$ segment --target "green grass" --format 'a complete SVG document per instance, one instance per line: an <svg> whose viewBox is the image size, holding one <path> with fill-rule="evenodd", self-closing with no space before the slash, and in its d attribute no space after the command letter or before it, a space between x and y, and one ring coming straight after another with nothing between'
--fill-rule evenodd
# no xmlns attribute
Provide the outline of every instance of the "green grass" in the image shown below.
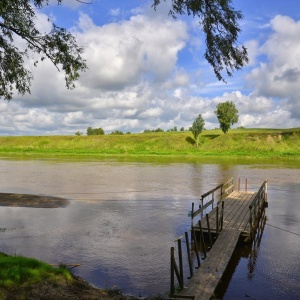
<svg viewBox="0 0 300 300"><path fill-rule="evenodd" d="M31 258L27 258L20 256L9 256L0 252L0 287L7 288L15 288L19 286L22 286L40 282L47 280L58 282L65 280L72 281L72 276L68 269L64 268L55 268L43 262Z"/></svg>
<svg viewBox="0 0 300 300"><path fill-rule="evenodd" d="M223 134L220 130L206 130L200 136L198 149L196 148L194 139L191 132L176 132L142 133L126 135L80 136L31 136L9 137L0 137L0 154L35 154L58 155L100 155L137 156L176 156L205 157L209 156L216 157L268 157L273 158L278 157L299 158L300 150L300 128L293 128L291 129L232 129L227 134Z"/></svg>

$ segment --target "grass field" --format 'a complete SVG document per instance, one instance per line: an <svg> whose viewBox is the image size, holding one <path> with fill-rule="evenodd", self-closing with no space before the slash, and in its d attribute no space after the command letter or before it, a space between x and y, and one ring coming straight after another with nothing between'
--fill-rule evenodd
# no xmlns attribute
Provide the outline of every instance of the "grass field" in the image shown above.
<svg viewBox="0 0 300 300"><path fill-rule="evenodd" d="M69 271L65 268L54 268L47 264L43 262L39 261L35 259L18 256L9 256L3 253L0 253L0 286L6 288L14 287L23 285L27 285L46 280L50 280L59 282L62 279L71 281L72 277Z"/></svg>
<svg viewBox="0 0 300 300"><path fill-rule="evenodd" d="M186 156L201 157L205 156L218 157L270 157L268 158L280 157L300 159L300 128L293 128L291 129L232 129L227 134L223 134L221 130L207 130L202 133L199 140L199 146L197 149L192 133L188 131L178 132L141 133L122 135L82 136L31 136L9 137L0 137L0 153L15 154L27 154L68 155L103 155L138 156L151 156L155 155L164 156Z"/></svg>

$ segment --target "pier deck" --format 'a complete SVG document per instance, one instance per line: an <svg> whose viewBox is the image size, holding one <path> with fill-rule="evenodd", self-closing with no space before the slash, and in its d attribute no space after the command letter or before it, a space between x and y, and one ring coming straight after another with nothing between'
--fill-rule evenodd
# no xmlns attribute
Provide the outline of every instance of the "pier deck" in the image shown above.
<svg viewBox="0 0 300 300"><path fill-rule="evenodd" d="M223 228L224 229L235 229L242 233L246 234L250 232L249 221L250 212L249 211L249 207L257 193L253 192L234 191L223 199L224 203ZM210 225L210 229L212 232L216 232L216 209L213 209L209 214ZM207 232L207 225L206 218L202 218L201 222L203 230ZM197 224L194 227L196 231L200 230Z"/></svg>
<svg viewBox="0 0 300 300"><path fill-rule="evenodd" d="M172 298L179 298L200 300L205 299L212 299L214 292L222 277L233 254L235 248L239 239L242 235L251 239L259 220L260 215L265 206L267 192L266 181L265 181L258 192L240 191L232 191L226 197L222 197L223 209L220 209L220 204L212 209L206 216L205 211L215 200L213 195L213 201L209 201L195 212L192 209L192 233L196 231L200 232L200 242L202 234L209 232L214 235L215 239L211 249L202 263L198 262L198 268L194 274L192 264L189 260L190 270L190 279L183 288L183 279L182 258L179 258L180 271L178 268L174 257L171 257L171 293L172 291L172 279L174 283L174 275L172 278L172 265L175 271L177 278L182 288L178 294L172 293ZM205 195L205 197L210 194L215 193L216 188ZM194 218L199 215L200 219L197 224ZM189 249L188 252L193 251L198 251L196 246L196 250ZM189 244L188 239L185 243ZM192 238L196 239L196 235ZM209 223L206 222L209 218ZM201 222L202 231L200 227Z"/></svg>

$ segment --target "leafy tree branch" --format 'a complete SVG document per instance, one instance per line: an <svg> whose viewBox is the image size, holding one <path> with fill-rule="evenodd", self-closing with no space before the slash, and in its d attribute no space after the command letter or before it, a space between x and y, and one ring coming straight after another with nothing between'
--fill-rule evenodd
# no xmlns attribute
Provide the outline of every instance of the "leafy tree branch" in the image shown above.
<svg viewBox="0 0 300 300"><path fill-rule="evenodd" d="M65 29L52 24L52 30L48 33L42 33L37 29L35 24L36 18L34 7L40 8L44 5L48 4L49 0L37 0L33 1L27 0L2 0L0 4L0 96L7 100L12 99L14 89L21 94L30 93L30 86L32 78L32 74L24 65L24 58L28 57L29 50L39 55L42 62L46 57L51 61L58 70L62 69L65 74L66 88L74 88L74 81L78 79L80 71L84 71L87 67L84 59L82 58L83 48L77 45L75 37ZM15 35L21 37L26 43L26 49L23 51L14 44ZM60 4L62 0L56 2ZM39 61L35 61L35 65Z"/></svg>
<svg viewBox="0 0 300 300"><path fill-rule="evenodd" d="M172 5L170 11L170 15L176 18L176 16L186 14L199 18L199 23L206 37L205 39L206 47L204 56L205 58L213 68L214 71L217 78L225 82L222 72L225 71L230 78L233 74L233 72L240 69L248 63L248 58L247 49L239 44L238 40L238 36L241 31L239 24L239 22L243 17L242 13L234 8L231 4L232 0L172 0ZM153 6L156 8L160 4L161 0L154 0Z"/></svg>

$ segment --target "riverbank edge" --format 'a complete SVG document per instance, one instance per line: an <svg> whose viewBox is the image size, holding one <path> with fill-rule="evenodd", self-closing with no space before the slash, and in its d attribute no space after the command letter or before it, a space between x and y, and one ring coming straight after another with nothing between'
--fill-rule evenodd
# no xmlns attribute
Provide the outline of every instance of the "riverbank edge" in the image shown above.
<svg viewBox="0 0 300 300"><path fill-rule="evenodd" d="M177 159L181 161L185 159L188 160L199 159L203 160L208 159L220 159L224 160L231 159L245 159L249 160L264 159L272 160L293 161L300 161L300 153L297 152L293 153L279 153L266 151L264 152L231 152L227 151L213 152L204 152L197 154L190 154L178 152L174 153L172 152L150 153L109 153L93 151L72 151L68 150L54 151L36 151L38 150L30 151L0 151L0 157L14 157L37 158L53 157L58 158L62 158L75 157L82 158L109 159L132 159L141 160L149 158L150 159Z"/></svg>
<svg viewBox="0 0 300 300"><path fill-rule="evenodd" d="M23 284L17 284L7 287L4 283L7 278L0 278L0 300L20 300L24 299L39 300L45 299L50 300L64 299L66 300L70 299L74 300L79 299L94 300L98 299L103 300L136 300L139 298L129 295L123 294L116 286L111 288L105 289L98 288L90 284L82 278L73 274L71 270L62 265L57 268L63 268L68 273L68 277L58 273L54 278L52 273L51 279L45 279L37 281L31 284L25 281ZM25 264L24 269L27 262L36 261L53 269L56 268L42 261L21 256L13 256L0 252L2 256L2 264L3 262L3 257L9 259L9 265L10 269L17 267L21 275L22 272L21 266L19 261L20 257ZM37 271L39 267L32 268L33 273Z"/></svg>

